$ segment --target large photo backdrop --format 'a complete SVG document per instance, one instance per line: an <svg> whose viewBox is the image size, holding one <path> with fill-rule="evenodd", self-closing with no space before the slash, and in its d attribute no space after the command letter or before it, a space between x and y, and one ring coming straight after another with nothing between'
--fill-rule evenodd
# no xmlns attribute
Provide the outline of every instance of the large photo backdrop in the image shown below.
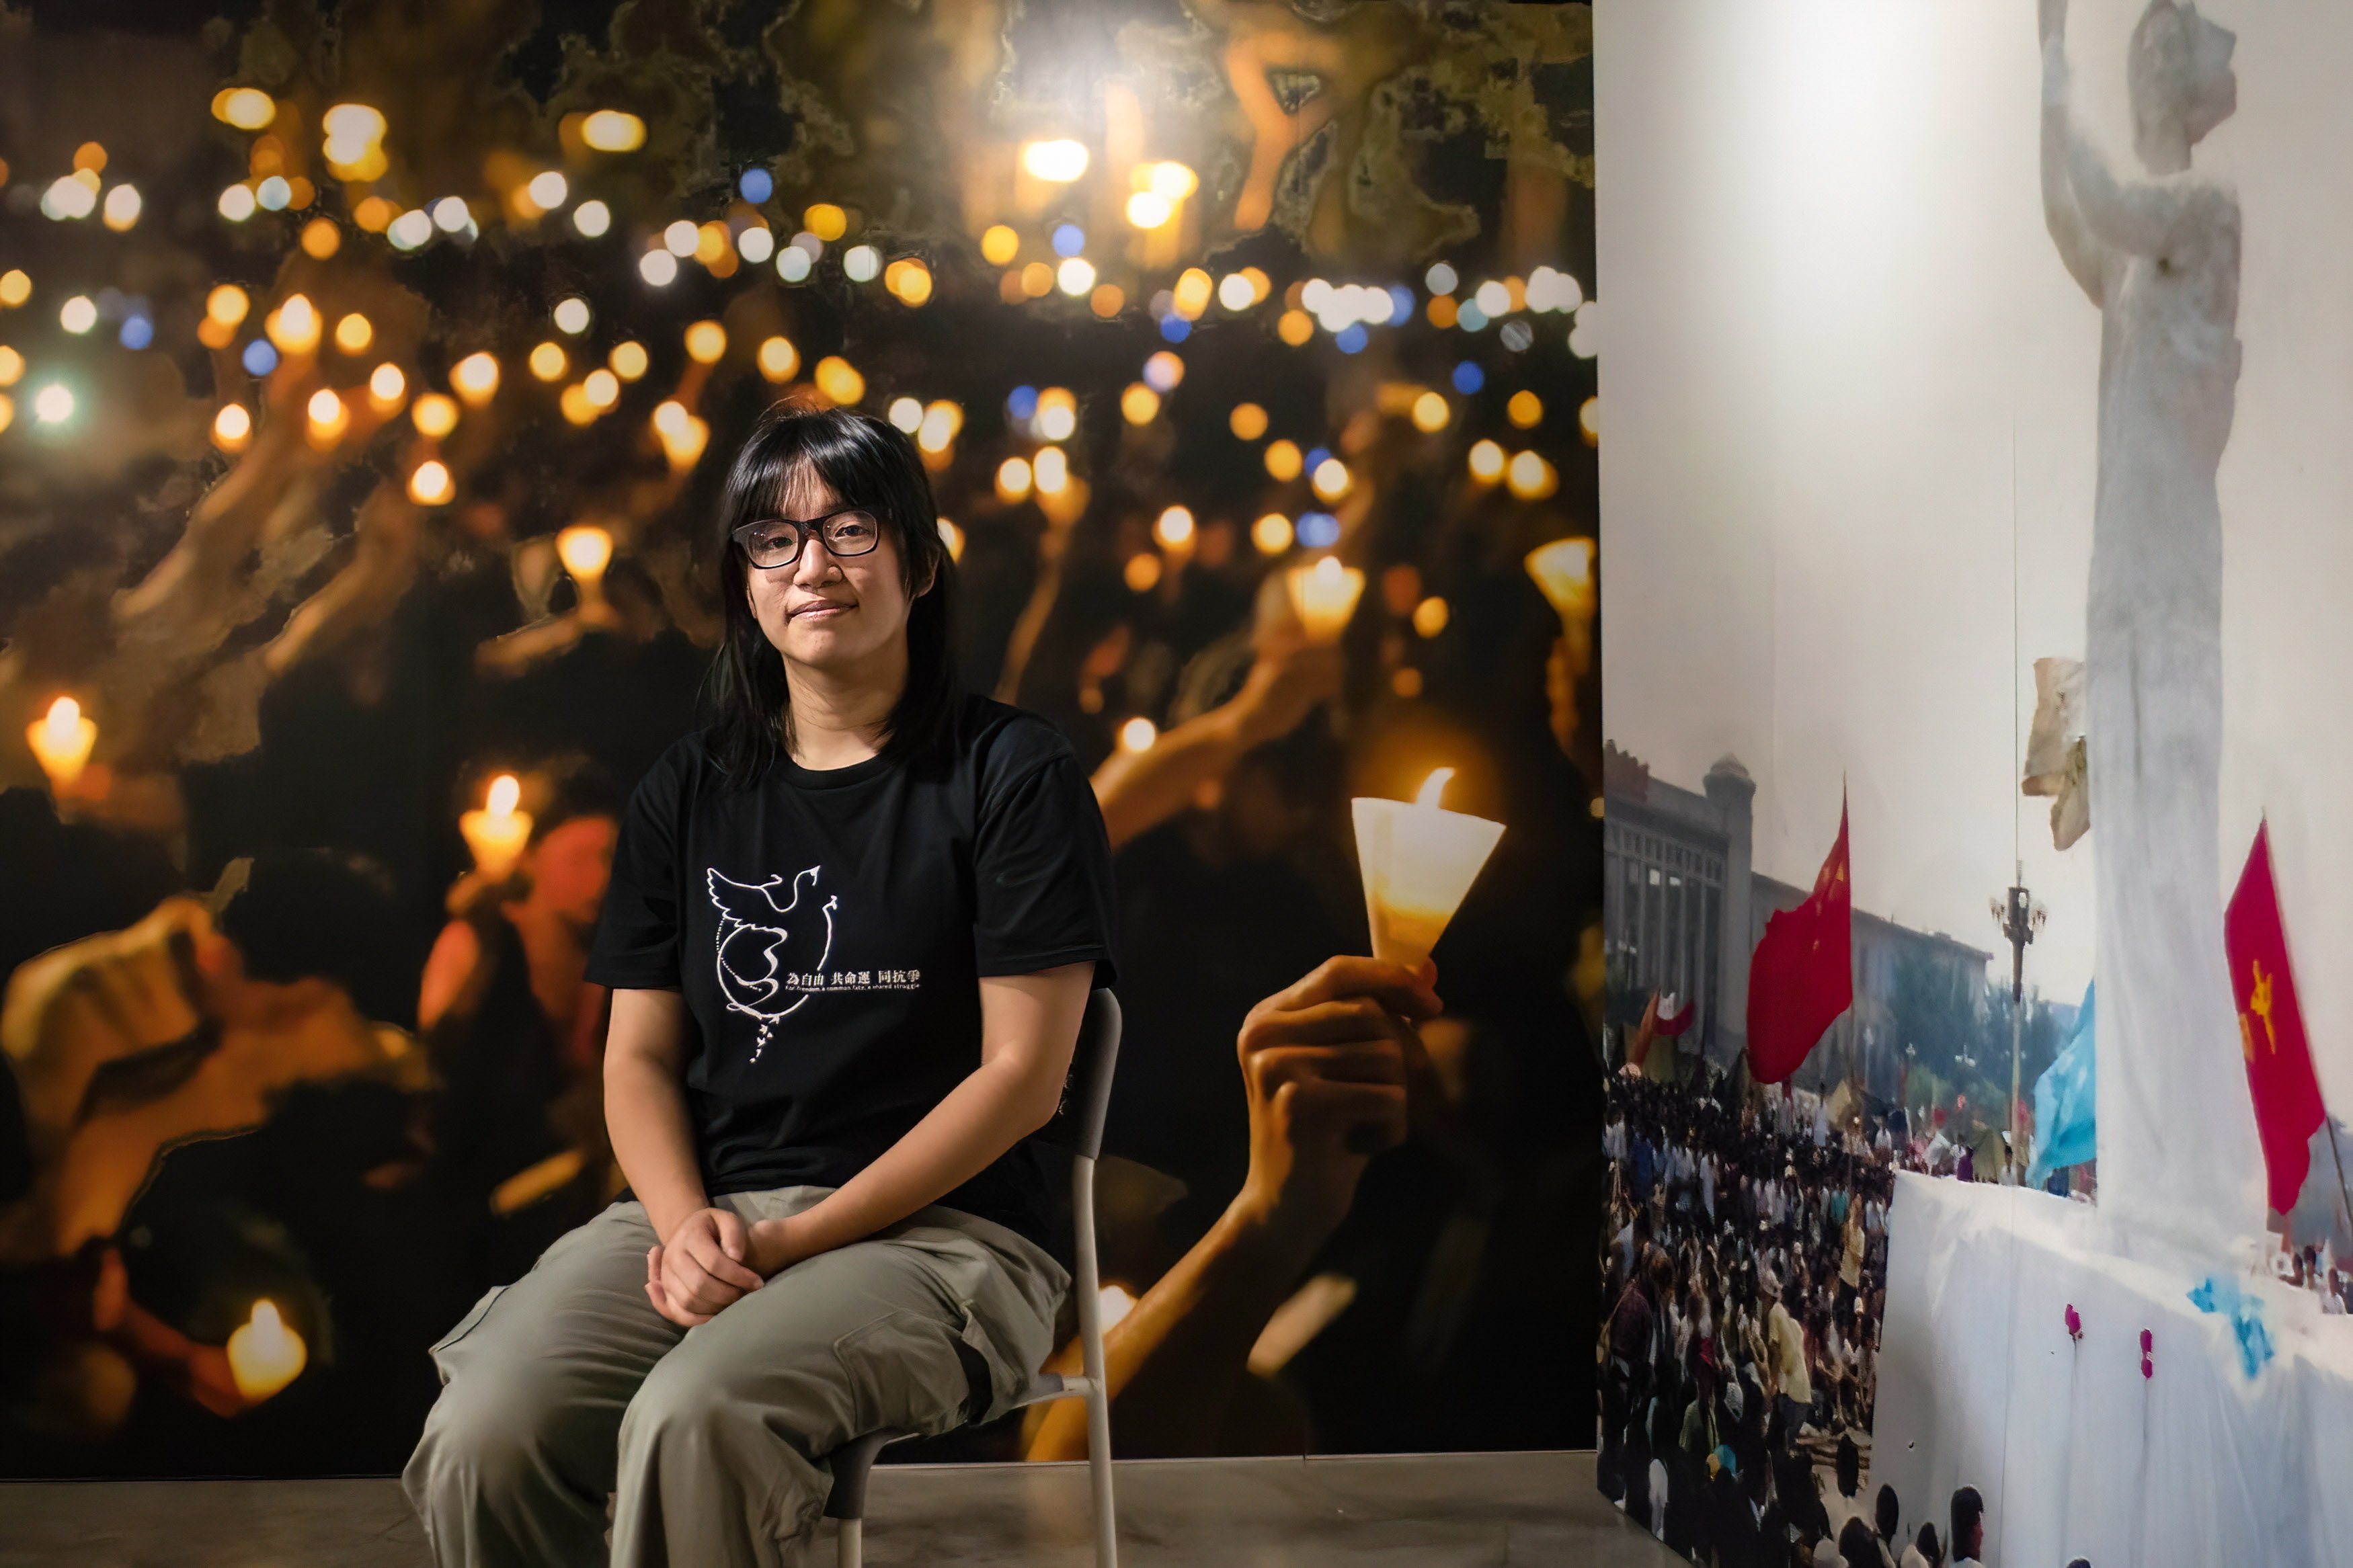
<svg viewBox="0 0 2353 1568"><path fill-rule="evenodd" d="M775 401L855 405L899 424L924 454L958 575L965 680L1060 725L1092 774L1116 853L1124 1038L1101 1183L1102 1250L1121 1452L1161 1455L1562 1447L1584 1436L1599 1159L1599 678L1595 634L1590 34L1585 6L599 2L452 7L273 3L0 6L0 1475L299 1474L396 1470L436 1391L427 1345L617 1189L598 1100L606 996L580 980L623 800L655 756L691 727L718 625L712 526L720 477L754 418ZM1504 834L1434 953L1448 1013L1421 1032L1406 1138L1381 1149L1275 1100L1241 1029L1250 1008L1337 953L1372 951L1350 802L1424 795ZM930 1458L1069 1458L1084 1447L1075 1409L959 1435Z"/></svg>
<svg viewBox="0 0 2353 1568"><path fill-rule="evenodd" d="M1607 920L1614 1182L1604 1306L1603 1484L1688 1551L1734 1561L1732 1497L1792 1552L1859 1525L1901 1550L1928 1524L1949 1557L1981 1514L1987 1562L2209 1562L2243 1546L2274 1562L2331 1562L2348 1550L2342 1491L2324 1482L2353 1415L2338 1122L2353 1101L2353 819L2344 809L2353 543L2342 531L2353 320L2345 288L2353 208L2329 153L2353 128L2336 77L2353 58L2353 22L2329 5L1822 4L1617 8L1599 24L1598 288L1606 294Z"/></svg>

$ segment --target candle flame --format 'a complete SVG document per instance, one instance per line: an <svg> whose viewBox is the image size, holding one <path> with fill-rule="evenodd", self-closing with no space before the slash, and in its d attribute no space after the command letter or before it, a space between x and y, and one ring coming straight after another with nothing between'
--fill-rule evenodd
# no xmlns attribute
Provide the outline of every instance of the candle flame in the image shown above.
<svg viewBox="0 0 2353 1568"><path fill-rule="evenodd" d="M489 785L485 806L492 818L508 818L514 814L520 802L521 785L518 778L512 774L500 774Z"/></svg>
<svg viewBox="0 0 2353 1568"><path fill-rule="evenodd" d="M80 706L75 698L61 695L55 700L48 710L44 722L47 734L57 745L63 747L73 742L82 715Z"/></svg>
<svg viewBox="0 0 2353 1568"><path fill-rule="evenodd" d="M1443 789L1455 774L1456 770L1451 767L1440 767L1432 770L1424 782L1415 798L1416 807L1432 810L1439 809Z"/></svg>

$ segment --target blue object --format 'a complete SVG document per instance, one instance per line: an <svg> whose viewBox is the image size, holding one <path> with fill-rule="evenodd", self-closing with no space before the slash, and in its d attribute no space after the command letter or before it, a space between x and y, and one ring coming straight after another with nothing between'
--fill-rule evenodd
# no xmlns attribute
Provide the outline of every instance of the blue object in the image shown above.
<svg viewBox="0 0 2353 1568"><path fill-rule="evenodd" d="M257 338L248 343L240 361L248 374L257 376L266 376L277 367L279 357L273 346L265 339Z"/></svg>
<svg viewBox="0 0 2353 1568"><path fill-rule="evenodd" d="M1172 343L1182 342L1189 337L1192 329L1189 321L1173 312L1162 318L1159 323L1159 331L1164 340Z"/></svg>
<svg viewBox="0 0 2353 1568"><path fill-rule="evenodd" d="M144 350L153 341L153 324L144 315L132 315L124 321L120 332L120 341L124 347L135 350Z"/></svg>
<svg viewBox="0 0 2353 1568"><path fill-rule="evenodd" d="M1401 325L1410 322L1415 313L1415 296L1410 289L1402 285L1392 284L1388 290L1393 304L1388 325Z"/></svg>
<svg viewBox="0 0 2353 1568"><path fill-rule="evenodd" d="M1303 461L1303 471L1311 476L1332 456L1329 449L1319 445L1310 449L1304 456Z"/></svg>
<svg viewBox="0 0 2353 1568"><path fill-rule="evenodd" d="M2189 1301L2202 1312L2222 1315L2229 1320L2238 1345L2242 1373L2252 1380L2276 1352L2264 1321L2260 1300L2244 1294L2234 1279L2211 1274L2189 1293Z"/></svg>
<svg viewBox="0 0 2353 1568"><path fill-rule="evenodd" d="M1368 344L1368 332L1361 322L1351 324L1334 336L1335 346L1344 353L1353 354L1360 352Z"/></svg>
<svg viewBox="0 0 2353 1568"><path fill-rule="evenodd" d="M1056 226L1051 237L1052 248L1060 257L1070 258L1079 256L1084 248L1085 237L1083 230L1076 225L1066 223Z"/></svg>
<svg viewBox="0 0 2353 1568"><path fill-rule="evenodd" d="M1474 362L1465 360L1458 363L1452 374L1452 384L1458 393L1466 395L1474 395L1482 389L1485 380L1482 368Z"/></svg>
<svg viewBox="0 0 2353 1568"><path fill-rule="evenodd" d="M1334 514L1323 511L1306 511L1299 517L1295 525L1294 536L1300 545L1309 548L1325 548L1336 543L1340 533L1339 521Z"/></svg>
<svg viewBox="0 0 2353 1568"><path fill-rule="evenodd" d="M2092 1161L2095 1153L2096 1132L2094 986L2088 984L2073 1035L2033 1087L2035 1141L2026 1181L2030 1186L2042 1186L2053 1171Z"/></svg>
<svg viewBox="0 0 2353 1568"><path fill-rule="evenodd" d="M757 167L745 170L739 180L739 191L745 200L756 204L766 201L774 192L773 179L766 170Z"/></svg>
<svg viewBox="0 0 2353 1568"><path fill-rule="evenodd" d="M1026 384L1014 388L1008 397L1008 412L1016 420L1026 421L1034 417L1037 409L1039 395L1036 388Z"/></svg>

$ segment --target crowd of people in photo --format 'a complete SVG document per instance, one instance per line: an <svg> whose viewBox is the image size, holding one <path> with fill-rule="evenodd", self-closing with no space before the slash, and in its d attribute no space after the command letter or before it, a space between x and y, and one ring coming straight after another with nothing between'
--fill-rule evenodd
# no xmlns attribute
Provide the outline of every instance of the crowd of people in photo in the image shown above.
<svg viewBox="0 0 2353 1568"><path fill-rule="evenodd" d="M1879 1568L1973 1563L1982 1537L1983 1504L1970 1488L1955 1493L1942 1517L1905 1529L1903 1506L1891 1488L1864 1492L1885 1284L1888 1210L1896 1163L1895 1140L1884 1130L1866 1135L1859 1117L1836 1127L1827 1101L1778 1089L1738 1090L1712 1068L1698 1085L1666 1084L1628 1072L1611 1077L1605 1147L1611 1175L1604 1262L1606 1310L1599 1345L1601 1428L1598 1472L1605 1494L1675 1551L1720 1568L1829 1564Z"/></svg>

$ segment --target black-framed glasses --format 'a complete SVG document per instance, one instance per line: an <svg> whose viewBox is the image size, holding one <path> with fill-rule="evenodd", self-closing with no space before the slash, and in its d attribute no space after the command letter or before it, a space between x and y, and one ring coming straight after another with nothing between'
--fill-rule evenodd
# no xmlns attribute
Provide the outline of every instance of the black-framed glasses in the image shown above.
<svg viewBox="0 0 2353 1568"><path fill-rule="evenodd" d="M807 540L813 534L820 536L828 552L835 557L859 556L875 549L882 533L878 519L865 509L847 509L810 520L759 519L735 529L732 537L744 549L752 565L763 569L779 569L796 563Z"/></svg>

